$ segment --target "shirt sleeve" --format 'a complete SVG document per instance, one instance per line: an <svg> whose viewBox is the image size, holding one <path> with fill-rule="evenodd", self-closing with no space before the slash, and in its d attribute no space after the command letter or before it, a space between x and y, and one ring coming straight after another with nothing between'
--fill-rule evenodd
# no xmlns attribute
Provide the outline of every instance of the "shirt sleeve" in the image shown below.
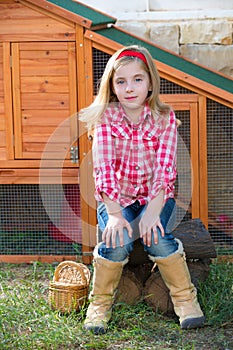
<svg viewBox="0 0 233 350"><path fill-rule="evenodd" d="M100 124L95 127L94 139L92 148L93 158L93 172L95 183L95 198L99 201L103 201L101 193L104 192L111 200L119 202L120 200L120 192L121 194L119 183L116 175L115 168L116 157L114 140L112 137L111 128L111 124Z"/></svg>
<svg viewBox="0 0 233 350"><path fill-rule="evenodd" d="M149 201L156 197L161 190L165 190L165 195L169 190L172 194L174 191L174 185L176 178L177 173L176 166L177 140L177 126L176 121L175 114L172 110L170 113L169 120L159 139L159 146L157 151L154 171L152 188L149 194Z"/></svg>

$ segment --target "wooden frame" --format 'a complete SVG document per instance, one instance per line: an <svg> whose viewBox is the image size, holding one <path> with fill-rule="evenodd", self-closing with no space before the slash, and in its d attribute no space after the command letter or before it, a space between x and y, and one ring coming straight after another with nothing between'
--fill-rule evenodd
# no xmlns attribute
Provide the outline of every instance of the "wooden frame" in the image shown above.
<svg viewBox="0 0 233 350"><path fill-rule="evenodd" d="M60 262L68 260L79 262L83 262L82 257L83 256L67 255L17 255L0 255L0 263L11 263L15 264L26 263L32 263L33 261L37 261L43 263L49 263Z"/></svg>
<svg viewBox="0 0 233 350"><path fill-rule="evenodd" d="M47 162L40 159L35 159L32 152L26 156L22 144L22 118L21 114L22 106L20 64L20 47L42 42L47 44L51 41L56 44L60 42L67 44L68 64L68 70L69 110L71 115L75 115L77 111L91 103L93 99L93 70L92 53L93 47L110 55L123 46L118 42L97 33L98 27L92 28L92 21L44 0L16 0L16 6L25 6L25 9L30 9L30 13L35 12L37 20L41 17L51 25L55 24L52 31L53 35L51 40L47 27L43 33L43 25L39 26L41 33L36 29L33 33L24 29L20 34L8 25L13 21L6 20L4 32L0 34L3 56L3 79L4 101L6 148L0 154L6 154L6 158L1 159L0 184L38 184L42 182L48 184L54 183L79 184L81 189L81 208L83 239L83 262L90 263L93 247L96 241L96 205L93 194L92 164L91 157L91 143L84 125L75 118L71 121L69 136L75 146L79 146L79 159L76 164L71 163L69 159L51 159ZM232 109L232 94L162 62L155 60L160 76L169 81L193 92L189 94L168 94L161 96L164 101L172 105L174 110L190 112L190 149L193 171L192 182L192 218L199 217L206 226L208 226L208 189L207 166L207 102L208 98ZM12 256L1 255L0 261L29 262L33 260L46 261L61 261L67 258L71 260L77 258L73 256ZM30 28L32 28L32 19L29 18ZM119 32L127 32L118 28Z"/></svg>

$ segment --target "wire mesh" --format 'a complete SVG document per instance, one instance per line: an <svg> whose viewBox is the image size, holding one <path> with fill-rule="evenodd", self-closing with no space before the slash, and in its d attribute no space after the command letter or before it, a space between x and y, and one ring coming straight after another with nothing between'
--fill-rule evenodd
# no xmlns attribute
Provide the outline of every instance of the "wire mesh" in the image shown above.
<svg viewBox="0 0 233 350"><path fill-rule="evenodd" d="M176 212L177 220L177 224L183 221L191 220L191 201L192 195L191 178L192 174L190 152L190 111L175 111L176 117L181 121L181 125L178 129L178 134L177 157L177 178L175 184L175 194L177 205L177 214Z"/></svg>
<svg viewBox="0 0 233 350"><path fill-rule="evenodd" d="M167 80L163 78L160 78L160 93L163 94L193 94L193 91L192 91L172 82Z"/></svg>
<svg viewBox="0 0 233 350"><path fill-rule="evenodd" d="M106 65L111 55L99 50L95 48L92 49L93 68L93 77L94 95L96 95L98 91L98 87L103 73Z"/></svg>
<svg viewBox="0 0 233 350"><path fill-rule="evenodd" d="M218 248L219 252L233 254L233 248L233 179L233 114L232 109L209 99L207 102L207 147L208 179L209 229L212 237Z"/></svg>
<svg viewBox="0 0 233 350"><path fill-rule="evenodd" d="M55 185L43 185L42 189L37 185L30 185L25 184L21 185L0 185L0 255L76 255L81 254L81 226L77 225L73 217L80 218L80 194L78 185L65 185L61 186ZM43 197L47 198L46 205L42 197L43 190Z"/></svg>

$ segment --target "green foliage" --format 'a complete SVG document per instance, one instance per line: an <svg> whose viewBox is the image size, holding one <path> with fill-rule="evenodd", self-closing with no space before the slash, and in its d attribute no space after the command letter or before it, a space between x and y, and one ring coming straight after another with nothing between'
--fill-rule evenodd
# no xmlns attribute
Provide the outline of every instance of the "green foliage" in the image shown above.
<svg viewBox="0 0 233 350"><path fill-rule="evenodd" d="M221 264L212 264L211 268L210 273L206 281L200 285L199 299L207 319L208 324L212 326L223 326L223 325L233 323L233 263L223 263Z"/></svg>
<svg viewBox="0 0 233 350"><path fill-rule="evenodd" d="M68 315L63 315L56 311L51 310L47 301L49 282L53 276L55 266L47 264L35 263L27 265L0 264L0 350L68 350L80 349L95 350L103 349L107 350L116 349L128 350L153 349L163 350L167 349L184 350L199 349L212 350L233 348L232 335L233 324L232 315L233 310L232 283L233 268L232 264L212 264L208 279L200 286L199 299L207 318L207 326L199 330L181 331L176 318L169 318L158 313L154 313L146 303L141 302L134 306L127 305L120 303L114 306L113 314L108 333L98 336L83 331L82 325L85 315L85 308L79 313L74 312Z"/></svg>

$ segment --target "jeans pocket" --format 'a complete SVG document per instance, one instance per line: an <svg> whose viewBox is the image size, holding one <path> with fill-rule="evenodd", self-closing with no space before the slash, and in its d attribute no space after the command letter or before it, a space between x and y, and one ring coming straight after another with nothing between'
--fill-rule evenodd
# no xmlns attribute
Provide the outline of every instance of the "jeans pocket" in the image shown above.
<svg viewBox="0 0 233 350"><path fill-rule="evenodd" d="M176 204L174 199L172 198L166 202L166 203L162 211L160 218L166 234L169 234L173 229L174 223L175 225L176 215Z"/></svg>
<svg viewBox="0 0 233 350"><path fill-rule="evenodd" d="M102 232L103 232L107 224L108 220L108 215L107 213L105 204L102 202L98 205L97 212L97 218L99 227Z"/></svg>

